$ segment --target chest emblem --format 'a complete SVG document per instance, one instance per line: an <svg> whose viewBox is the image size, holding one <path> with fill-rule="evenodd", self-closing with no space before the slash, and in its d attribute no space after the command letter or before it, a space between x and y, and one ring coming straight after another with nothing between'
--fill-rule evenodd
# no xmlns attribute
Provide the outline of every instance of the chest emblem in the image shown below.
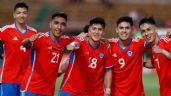
<svg viewBox="0 0 171 96"><path fill-rule="evenodd" d="M99 55L99 58L103 58L104 56L103 52L102 54L101 52Z"/></svg>
<svg viewBox="0 0 171 96"><path fill-rule="evenodd" d="M133 53L130 49L128 52L127 50L127 55L130 56L132 56Z"/></svg>

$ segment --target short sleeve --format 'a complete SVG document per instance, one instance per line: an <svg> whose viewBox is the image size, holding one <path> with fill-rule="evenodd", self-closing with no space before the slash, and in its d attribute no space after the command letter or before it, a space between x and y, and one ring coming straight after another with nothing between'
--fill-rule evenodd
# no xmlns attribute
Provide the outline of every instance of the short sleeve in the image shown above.
<svg viewBox="0 0 171 96"><path fill-rule="evenodd" d="M148 47L147 41L146 43L145 39L140 38L142 39L137 38L139 39L134 39L135 41L133 42L137 42L137 44L138 46L135 47L138 47L139 45L139 49L142 53L143 53L148 50L147 45Z"/></svg>
<svg viewBox="0 0 171 96"><path fill-rule="evenodd" d="M166 47L169 52L171 53L171 39L169 37L169 40L165 47Z"/></svg>
<svg viewBox="0 0 171 96"><path fill-rule="evenodd" d="M42 41L43 37L39 37L41 38L37 38L34 42L33 40L31 47L32 45L32 48L37 49L41 46L43 39Z"/></svg>
<svg viewBox="0 0 171 96"><path fill-rule="evenodd" d="M113 63L110 61L112 61L111 54L111 47L107 48L107 49L105 53L105 69L108 70L112 69L113 67Z"/></svg>
<svg viewBox="0 0 171 96"><path fill-rule="evenodd" d="M0 39L1 41L5 41L5 37L6 39L5 35L7 34L4 34L6 30L4 30L0 29Z"/></svg>

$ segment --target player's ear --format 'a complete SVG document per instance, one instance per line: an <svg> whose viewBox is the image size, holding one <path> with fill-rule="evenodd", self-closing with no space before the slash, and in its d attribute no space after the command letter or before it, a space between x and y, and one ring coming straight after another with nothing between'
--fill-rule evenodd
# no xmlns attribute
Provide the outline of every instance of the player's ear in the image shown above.
<svg viewBox="0 0 171 96"><path fill-rule="evenodd" d="M102 36L104 36L106 31L104 27L103 30Z"/></svg>
<svg viewBox="0 0 171 96"><path fill-rule="evenodd" d="M116 33L118 33L118 28L115 29Z"/></svg>

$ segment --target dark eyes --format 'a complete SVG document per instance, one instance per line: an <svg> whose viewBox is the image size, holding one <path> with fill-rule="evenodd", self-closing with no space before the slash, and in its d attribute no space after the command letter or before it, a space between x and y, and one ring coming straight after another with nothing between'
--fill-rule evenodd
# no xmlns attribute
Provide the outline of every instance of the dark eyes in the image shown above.
<svg viewBox="0 0 171 96"><path fill-rule="evenodd" d="M119 27L119 29L130 29L130 27Z"/></svg>
<svg viewBox="0 0 171 96"><path fill-rule="evenodd" d="M54 24L60 24L64 26L66 26L66 23L65 22L61 22L55 21Z"/></svg>

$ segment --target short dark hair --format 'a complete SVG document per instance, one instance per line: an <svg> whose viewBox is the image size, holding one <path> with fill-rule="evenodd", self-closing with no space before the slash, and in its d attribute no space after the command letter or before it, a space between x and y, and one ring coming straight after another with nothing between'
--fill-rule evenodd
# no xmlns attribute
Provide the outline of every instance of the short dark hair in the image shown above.
<svg viewBox="0 0 171 96"><path fill-rule="evenodd" d="M14 7L14 11L16 11L17 8L26 8L28 12L29 8L29 7L26 3L22 2L18 2L20 3L16 3Z"/></svg>
<svg viewBox="0 0 171 96"><path fill-rule="evenodd" d="M133 19L131 17L127 16L123 16L118 18L116 23L117 25L117 26L122 22L128 22L132 27L133 25Z"/></svg>
<svg viewBox="0 0 171 96"><path fill-rule="evenodd" d="M105 29L106 24L104 19L101 17L96 17L92 19L89 21L89 26L93 25L94 24L99 24L103 26Z"/></svg>
<svg viewBox="0 0 171 96"><path fill-rule="evenodd" d="M88 24L84 26L83 31L84 33L88 33L89 28L90 24L89 26Z"/></svg>
<svg viewBox="0 0 171 96"><path fill-rule="evenodd" d="M63 12L54 12L56 13L52 14L51 19L54 19L56 17L61 17L65 19L67 22L67 14Z"/></svg>
<svg viewBox="0 0 171 96"><path fill-rule="evenodd" d="M143 18L140 20L139 27L143 24L146 23L154 25L156 25L156 22L153 17L147 17Z"/></svg>

